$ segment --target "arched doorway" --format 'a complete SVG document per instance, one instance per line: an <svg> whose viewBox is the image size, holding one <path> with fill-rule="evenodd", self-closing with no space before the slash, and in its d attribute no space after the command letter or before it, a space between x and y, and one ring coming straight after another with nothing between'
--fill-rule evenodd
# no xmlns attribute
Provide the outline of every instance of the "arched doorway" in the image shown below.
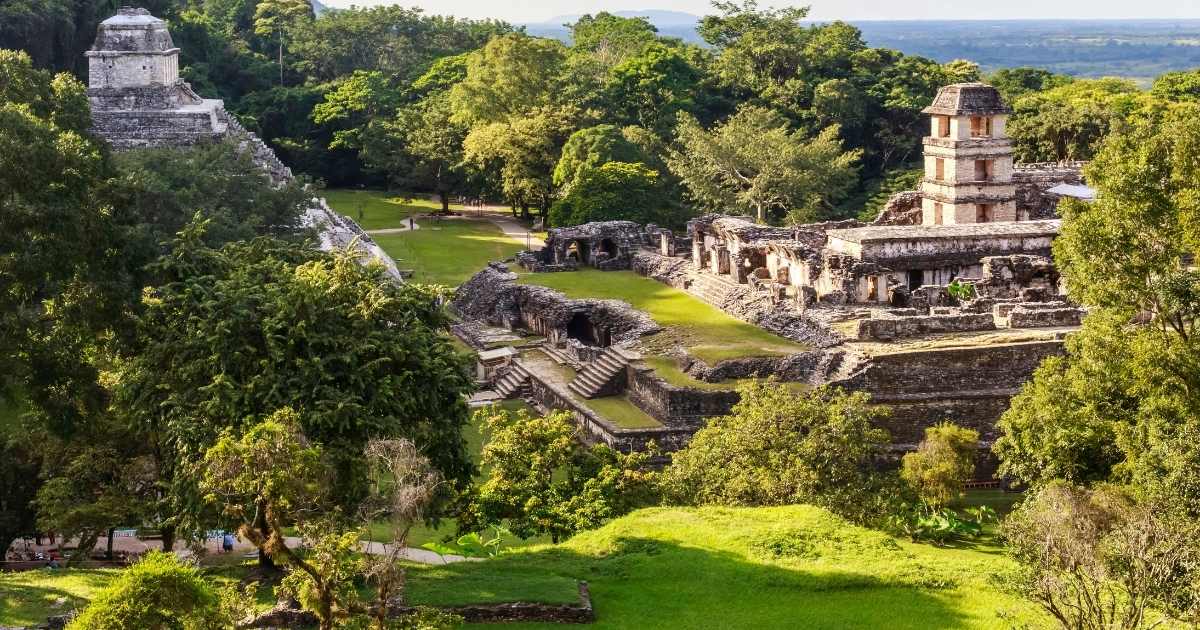
<svg viewBox="0 0 1200 630"><path fill-rule="evenodd" d="M574 314L567 324L567 337L577 340L585 344L594 346L598 345L593 326L589 316L583 312L579 312Z"/></svg>
<svg viewBox="0 0 1200 630"><path fill-rule="evenodd" d="M619 249L616 243L610 238L604 238L599 242L598 247L599 252L602 252L609 260L616 258L619 252Z"/></svg>
<svg viewBox="0 0 1200 630"><path fill-rule="evenodd" d="M588 247L586 241L576 240L571 241L566 250L565 257L566 260L573 260L577 263L585 265L588 261Z"/></svg>

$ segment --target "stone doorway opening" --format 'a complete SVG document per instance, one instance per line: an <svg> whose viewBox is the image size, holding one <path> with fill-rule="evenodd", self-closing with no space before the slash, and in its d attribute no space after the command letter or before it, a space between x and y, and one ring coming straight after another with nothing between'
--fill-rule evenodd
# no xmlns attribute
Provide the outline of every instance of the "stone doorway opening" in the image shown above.
<svg viewBox="0 0 1200 630"><path fill-rule="evenodd" d="M567 336L589 346L606 347L612 343L608 330L596 326L587 312L576 312L567 324Z"/></svg>
<svg viewBox="0 0 1200 630"><path fill-rule="evenodd" d="M923 271L919 270L909 270L907 273L907 285L910 291L912 291L920 288L924 283L923 277L924 277Z"/></svg>
<svg viewBox="0 0 1200 630"><path fill-rule="evenodd" d="M565 259L572 260L580 264L586 264L588 261L588 246L585 241L575 240L570 243L566 251Z"/></svg>
<svg viewBox="0 0 1200 630"><path fill-rule="evenodd" d="M609 260L616 258L618 256L619 250L617 245L611 238L605 238L599 241L597 255L602 254Z"/></svg>

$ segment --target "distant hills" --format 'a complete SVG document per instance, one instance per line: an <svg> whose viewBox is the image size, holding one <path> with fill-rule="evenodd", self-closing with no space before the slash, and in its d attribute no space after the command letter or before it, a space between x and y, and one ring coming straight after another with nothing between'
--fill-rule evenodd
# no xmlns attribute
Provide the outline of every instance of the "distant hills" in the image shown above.
<svg viewBox="0 0 1200 630"><path fill-rule="evenodd" d="M942 62L963 58L978 62L986 72L1005 67L1034 66L1080 77L1119 76L1146 81L1167 71L1200 68L1200 19L1192 20L1103 20L869 21L853 22L871 46L891 48L909 54L922 55ZM696 31L699 16L677 11L646 10L613 12L624 17L646 17L665 36L677 37L691 43L702 43ZM576 21L580 15L562 15L543 22L523 24L529 34L569 41L569 30L562 25Z"/></svg>

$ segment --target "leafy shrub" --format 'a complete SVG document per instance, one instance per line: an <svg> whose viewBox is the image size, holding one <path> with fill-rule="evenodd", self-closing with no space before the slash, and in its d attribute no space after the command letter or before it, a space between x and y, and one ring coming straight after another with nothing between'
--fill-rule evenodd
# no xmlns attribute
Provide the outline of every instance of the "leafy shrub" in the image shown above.
<svg viewBox="0 0 1200 630"><path fill-rule="evenodd" d="M941 507L960 495L965 484L974 475L975 461L979 447L979 435L977 431L960 427L948 422L926 429L925 437L915 452L907 453L903 458L901 477L920 497L924 502L934 507Z"/></svg>
<svg viewBox="0 0 1200 630"><path fill-rule="evenodd" d="M236 621L228 606L222 604L222 595L202 577L198 568L184 564L175 555L161 552L150 552L138 563L121 573L115 581L99 593L82 613L67 626L68 630L125 630L133 628L177 628L181 630L214 630L232 627Z"/></svg>
<svg viewBox="0 0 1200 630"><path fill-rule="evenodd" d="M664 471L663 484L665 496L682 503L753 506L810 503L824 507L858 522L872 521L888 511L879 504L895 496L889 474L880 472L877 464L890 440L888 432L874 424L883 412L869 405L866 394L824 388L799 396L777 382L751 382L739 388L741 399L730 415L714 419L694 436L686 448L674 454L672 464Z"/></svg>
<svg viewBox="0 0 1200 630"><path fill-rule="evenodd" d="M890 520L893 529L907 536L914 542L925 541L938 545L946 544L957 540L977 538L983 535L985 525L998 519L995 512L992 508L984 506L966 511L969 516L964 516L954 510L938 507L932 507L927 505L910 505L893 515Z"/></svg>

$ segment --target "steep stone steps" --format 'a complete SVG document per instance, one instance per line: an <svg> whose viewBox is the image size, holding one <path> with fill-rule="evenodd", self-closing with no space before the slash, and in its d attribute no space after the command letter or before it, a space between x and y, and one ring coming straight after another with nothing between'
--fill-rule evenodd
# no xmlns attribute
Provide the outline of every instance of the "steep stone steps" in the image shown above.
<svg viewBox="0 0 1200 630"><path fill-rule="evenodd" d="M523 396L529 394L529 387L530 375L526 369L518 362L513 362L509 369L495 382L494 391L504 399L514 398Z"/></svg>
<svg viewBox="0 0 1200 630"><path fill-rule="evenodd" d="M687 289L691 294L720 309L728 311L732 308L744 309L748 304L768 297L754 290L748 285L742 285L726 276L720 276L705 272L697 272L692 277L692 281Z"/></svg>
<svg viewBox="0 0 1200 630"><path fill-rule="evenodd" d="M586 399L595 398L602 394L612 394L617 381L622 377L631 359L618 348L609 347L594 361L585 366L568 385L569 390Z"/></svg>
<svg viewBox="0 0 1200 630"><path fill-rule="evenodd" d="M557 363L561 365L565 365L577 369L581 366L565 351L557 348L552 344L548 342L541 345L541 350Z"/></svg>

